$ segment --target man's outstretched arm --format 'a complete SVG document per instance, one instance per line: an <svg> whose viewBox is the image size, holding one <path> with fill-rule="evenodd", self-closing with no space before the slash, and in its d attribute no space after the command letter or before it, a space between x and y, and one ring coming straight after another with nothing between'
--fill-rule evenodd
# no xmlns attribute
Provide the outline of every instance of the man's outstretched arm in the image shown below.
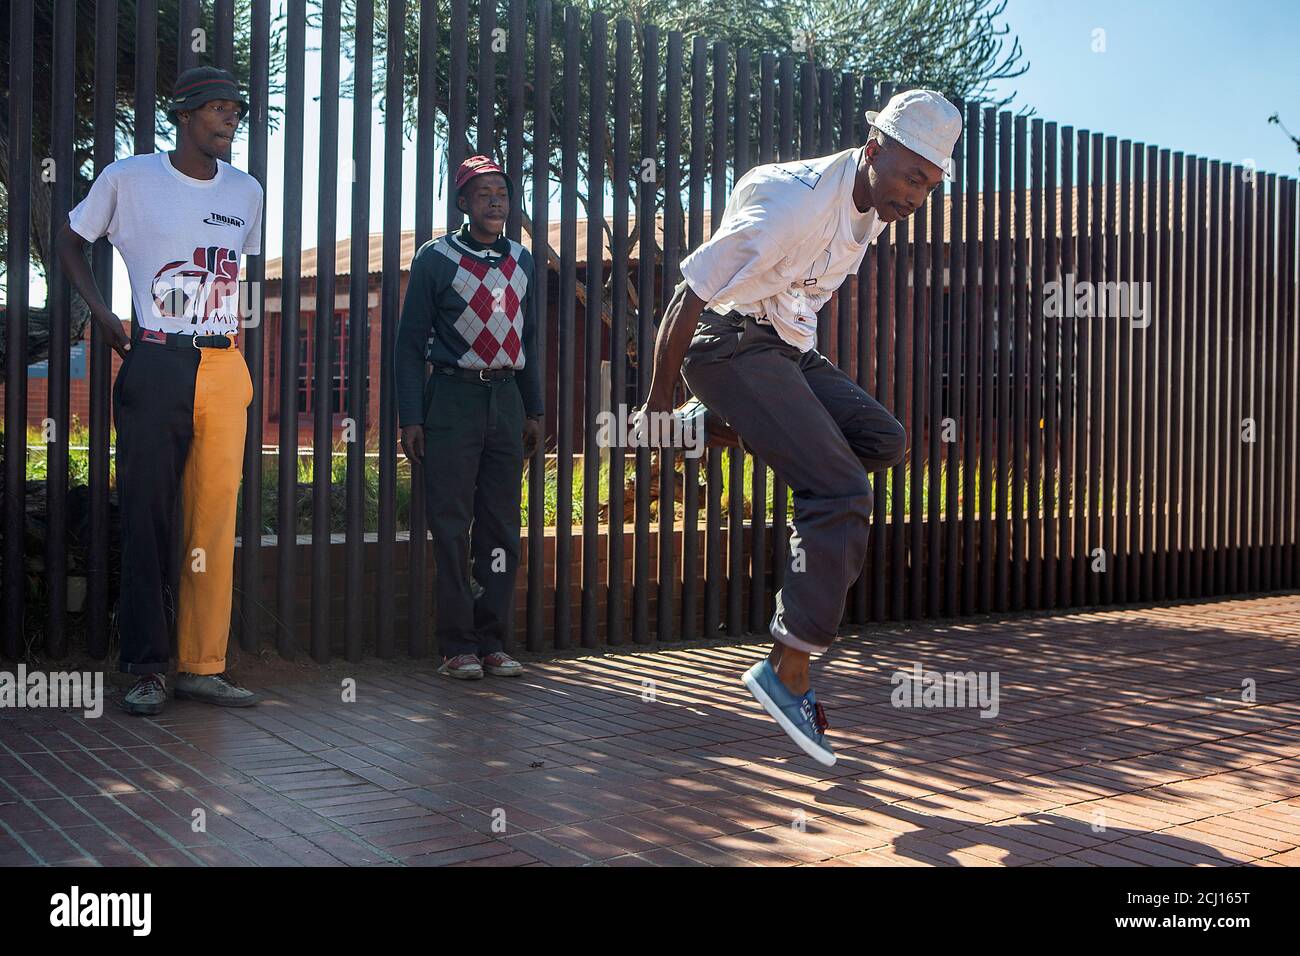
<svg viewBox="0 0 1300 956"><path fill-rule="evenodd" d="M684 280L676 288L665 310L664 318L659 327L654 347L651 380L645 408L646 413L672 411L674 391L693 334L706 303L695 294Z"/></svg>

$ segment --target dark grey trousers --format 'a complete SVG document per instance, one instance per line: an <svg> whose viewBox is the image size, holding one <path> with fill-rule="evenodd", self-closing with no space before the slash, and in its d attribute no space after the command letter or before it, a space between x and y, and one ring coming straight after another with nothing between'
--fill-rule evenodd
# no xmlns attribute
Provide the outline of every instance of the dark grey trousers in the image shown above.
<svg viewBox="0 0 1300 956"><path fill-rule="evenodd" d="M436 634L441 654L448 658L467 653L482 656L503 650L510 622L520 550L520 521L524 412L522 397L515 379L481 383L434 372L427 379L425 395L425 482L427 521L432 536L435 565Z"/></svg>
<svg viewBox="0 0 1300 956"><path fill-rule="evenodd" d="M867 474L900 463L908 447L904 427L846 374L814 349L803 353L783 341L773 327L750 319L725 318L705 311L683 363L683 376L694 394L739 434L749 450L788 484L793 494L790 548L784 587L778 594L770 633L779 642L809 653L824 651L835 639L849 589L860 574L866 555L873 490Z"/></svg>

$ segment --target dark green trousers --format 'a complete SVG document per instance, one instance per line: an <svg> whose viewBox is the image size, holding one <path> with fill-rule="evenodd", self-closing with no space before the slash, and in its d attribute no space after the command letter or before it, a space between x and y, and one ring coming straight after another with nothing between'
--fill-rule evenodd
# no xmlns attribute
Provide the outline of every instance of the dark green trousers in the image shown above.
<svg viewBox="0 0 1300 956"><path fill-rule="evenodd" d="M509 627L520 551L520 518L525 412L515 378L483 383L433 371L425 387L425 448L424 469L428 523L433 541L435 565L436 634L441 654L448 657L469 653L481 656L502 650Z"/></svg>

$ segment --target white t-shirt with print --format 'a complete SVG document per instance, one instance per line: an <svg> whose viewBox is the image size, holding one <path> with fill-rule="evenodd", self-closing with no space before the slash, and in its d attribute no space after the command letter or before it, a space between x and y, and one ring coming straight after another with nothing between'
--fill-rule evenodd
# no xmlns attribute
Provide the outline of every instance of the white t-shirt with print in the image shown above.
<svg viewBox="0 0 1300 956"><path fill-rule="evenodd" d="M852 197L862 146L823 157L753 167L735 184L720 222L710 238L681 263L681 273L695 294L714 311L734 311L767 318L785 341L804 352L816 343L817 313L849 274L856 273L868 247L886 227L874 209L859 213Z"/></svg>
<svg viewBox="0 0 1300 956"><path fill-rule="evenodd" d="M240 255L259 255L264 190L254 177L218 159L216 175L210 180L195 179L174 168L166 151L121 158L101 170L87 197L70 212L70 227L89 242L107 236L124 260L129 272L136 317L142 328L184 334L226 334L239 328L238 282Z"/></svg>

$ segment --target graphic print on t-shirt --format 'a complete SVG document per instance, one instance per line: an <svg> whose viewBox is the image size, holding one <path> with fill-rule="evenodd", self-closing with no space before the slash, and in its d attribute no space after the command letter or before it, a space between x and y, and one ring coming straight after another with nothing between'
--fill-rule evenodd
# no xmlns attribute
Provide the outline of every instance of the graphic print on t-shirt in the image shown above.
<svg viewBox="0 0 1300 956"><path fill-rule="evenodd" d="M235 250L216 246L201 246L194 249L190 258L171 261L158 270L152 281L152 296L158 316L169 319L187 320L192 327L203 324L232 329L237 325L239 255Z"/></svg>

